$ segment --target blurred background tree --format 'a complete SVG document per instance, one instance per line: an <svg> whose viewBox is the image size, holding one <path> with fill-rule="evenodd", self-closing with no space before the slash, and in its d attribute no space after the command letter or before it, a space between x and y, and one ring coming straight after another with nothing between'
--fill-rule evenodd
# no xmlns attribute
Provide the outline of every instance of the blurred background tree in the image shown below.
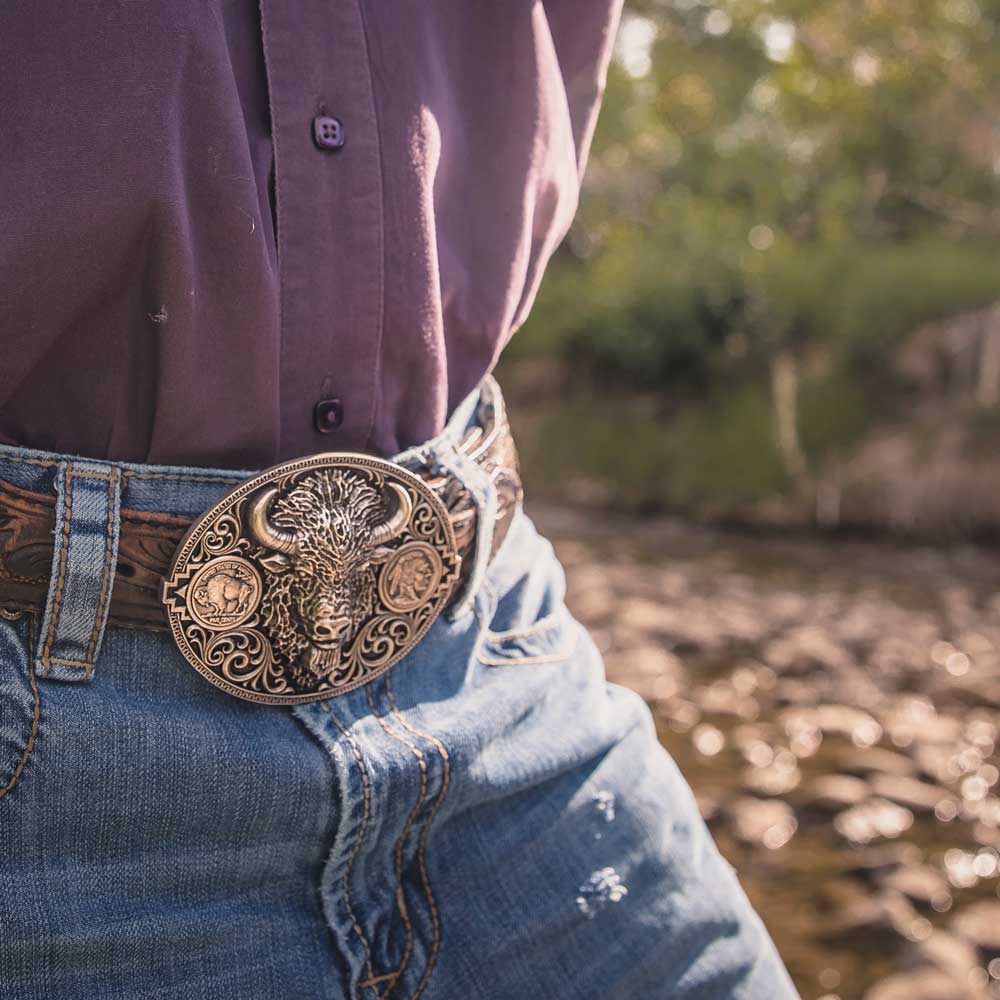
<svg viewBox="0 0 1000 1000"><path fill-rule="evenodd" d="M506 351L501 374L518 403L528 479L535 491L632 507L677 510L696 516L828 523L866 521L911 530L988 530L1000 522L1000 493L981 464L1000 442L1000 313L991 308L1000 298L1000 37L1000 0L635 0L624 15L577 222L550 269L531 318ZM953 503L953 493L967 494L973 464L979 488L969 502ZM558 404L538 390L559 386Z"/></svg>

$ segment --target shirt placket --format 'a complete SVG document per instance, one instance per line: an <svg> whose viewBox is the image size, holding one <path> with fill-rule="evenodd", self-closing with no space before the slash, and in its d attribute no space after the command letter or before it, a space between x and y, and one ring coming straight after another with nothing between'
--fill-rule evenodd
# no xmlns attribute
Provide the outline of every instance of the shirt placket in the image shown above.
<svg viewBox="0 0 1000 1000"><path fill-rule="evenodd" d="M261 21L271 109L281 307L280 397L282 454L292 456L320 451L364 449L371 432L375 413L383 311L383 181L378 126L363 12L353 0L300 0L295 5L261 0Z"/></svg>

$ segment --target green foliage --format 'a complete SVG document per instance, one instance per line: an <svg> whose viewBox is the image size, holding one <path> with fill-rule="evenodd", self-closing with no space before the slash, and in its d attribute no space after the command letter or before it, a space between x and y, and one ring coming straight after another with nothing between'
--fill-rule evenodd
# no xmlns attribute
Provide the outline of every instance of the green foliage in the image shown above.
<svg viewBox="0 0 1000 1000"><path fill-rule="evenodd" d="M843 452L862 438L876 415L884 415L889 403L883 390L883 383L873 378L864 379L841 367L828 376L807 381L799 396L799 430L803 449L808 456L822 457Z"/></svg>
<svg viewBox="0 0 1000 1000"><path fill-rule="evenodd" d="M511 345L513 355L555 352L645 385L706 387L744 360L753 366L777 347L829 343L866 364L916 324L991 300L1000 293L1000 271L994 259L1000 246L1000 140L994 124L1000 117L1000 0L645 0L631 4L625 15L576 227L552 266L531 320Z"/></svg>
<svg viewBox="0 0 1000 1000"><path fill-rule="evenodd" d="M664 443L672 458L671 474L664 496L671 507L716 516L723 516L785 490L789 484L776 446L766 386L747 382L711 397L701 404L686 408L669 429Z"/></svg>
<svg viewBox="0 0 1000 1000"><path fill-rule="evenodd" d="M512 342L509 356L514 359L542 353L560 353L577 367L636 386L700 394L731 372L756 372L775 347L805 348L822 345L831 351L837 363L862 370L880 367L898 341L924 323L988 304L1000 296L1000 272L993 247L925 239L908 244L824 248L816 245L777 248L755 272L734 265L692 240L688 252L672 254L651 245L658 234L645 233L634 239L622 238L620 249L607 252L586 269L575 261L566 263L551 275L529 324ZM694 222L690 233L697 238L709 229ZM679 242L684 233L674 232L672 242Z"/></svg>
<svg viewBox="0 0 1000 1000"><path fill-rule="evenodd" d="M507 369L532 356L556 357L573 373L576 394L547 416L539 440L566 443L536 462L543 475L583 477L607 484L617 502L723 512L791 489L776 441L768 374L776 350L799 362L798 435L810 470L858 442L876 419L898 410L906 390L890 375L893 350L919 326L1000 299L1000 88L1000 0L633 0L626 9L576 225L552 264L531 317L505 353ZM657 405L628 403L637 390Z"/></svg>
<svg viewBox="0 0 1000 1000"><path fill-rule="evenodd" d="M547 408L540 425L525 433L516 426L530 493L536 494L575 493L580 483L599 484L600 497L620 509L670 509L723 517L786 489L789 484L775 444L766 385L748 382L734 385L672 415L651 409L648 401L615 394L597 396L580 393L562 405Z"/></svg>
<svg viewBox="0 0 1000 1000"><path fill-rule="evenodd" d="M858 257L851 268L850 278L833 298L842 312L834 326L835 336L853 361L862 364L887 356L886 350L922 324L968 310L986 306L1000 296L1000 270L996 258L997 248L973 243L959 244L925 242L915 244L874 249Z"/></svg>

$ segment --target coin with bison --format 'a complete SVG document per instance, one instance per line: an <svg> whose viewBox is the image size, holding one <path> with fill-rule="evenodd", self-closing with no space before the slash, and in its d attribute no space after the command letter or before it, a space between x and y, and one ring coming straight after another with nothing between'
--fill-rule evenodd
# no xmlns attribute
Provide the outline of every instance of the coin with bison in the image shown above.
<svg viewBox="0 0 1000 1000"><path fill-rule="evenodd" d="M162 591L172 633L184 657L212 683L239 697L267 703L296 703L330 697L356 688L387 670L419 641L446 604L458 579L460 562L453 527L442 501L422 479L404 468L370 456L329 454L279 465L237 487L197 521L181 543Z"/></svg>
<svg viewBox="0 0 1000 1000"><path fill-rule="evenodd" d="M193 576L190 588L189 609L193 618L208 629L219 630L235 627L249 619L259 604L262 588L260 575L247 560L240 558L218 558L208 562Z"/></svg>

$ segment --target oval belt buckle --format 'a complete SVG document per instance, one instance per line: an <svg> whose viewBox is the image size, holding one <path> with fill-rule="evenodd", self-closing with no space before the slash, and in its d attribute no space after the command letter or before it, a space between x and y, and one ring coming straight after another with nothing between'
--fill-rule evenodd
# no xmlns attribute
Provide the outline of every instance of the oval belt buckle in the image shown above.
<svg viewBox="0 0 1000 1000"><path fill-rule="evenodd" d="M162 593L173 637L185 658L208 680L233 696L268 704L292 704L328 698L350 691L386 671L416 645L445 606L458 579L460 563L453 527L443 503L419 477L398 465L366 455L332 452L278 465L236 487L192 525L178 547Z"/></svg>

